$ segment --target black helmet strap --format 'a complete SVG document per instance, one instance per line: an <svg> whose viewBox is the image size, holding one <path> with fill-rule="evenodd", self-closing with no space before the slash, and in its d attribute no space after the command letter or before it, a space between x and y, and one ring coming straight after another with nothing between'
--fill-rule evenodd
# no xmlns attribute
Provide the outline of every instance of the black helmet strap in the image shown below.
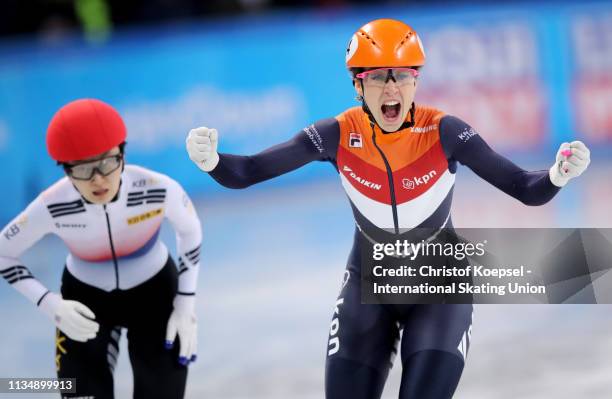
<svg viewBox="0 0 612 399"><path fill-rule="evenodd" d="M358 97L362 104L362 109L366 114L370 122L371 126L378 125L381 131L385 134L393 133L407 128L413 127L415 122L415 104L413 101L410 110L410 117L408 121L404 121L400 127L396 131L392 132L387 131L377 124L373 115L365 101L365 88L363 84L363 80L359 79L362 90L363 95Z"/></svg>

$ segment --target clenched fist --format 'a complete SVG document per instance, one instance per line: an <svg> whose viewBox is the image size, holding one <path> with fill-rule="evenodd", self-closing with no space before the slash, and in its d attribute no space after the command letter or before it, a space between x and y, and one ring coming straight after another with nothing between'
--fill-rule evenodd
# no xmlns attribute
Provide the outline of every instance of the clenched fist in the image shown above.
<svg viewBox="0 0 612 399"><path fill-rule="evenodd" d="M217 152L218 136L217 130L205 127L191 129L186 139L186 149L191 160L202 170L206 172L212 171L217 165L219 161L219 156Z"/></svg>
<svg viewBox="0 0 612 399"><path fill-rule="evenodd" d="M555 164L550 168L549 173L550 179L553 184L559 187L563 187L569 180L582 174L587 168L590 162L590 151L582 141L574 141L571 143L562 143L556 155Z"/></svg>

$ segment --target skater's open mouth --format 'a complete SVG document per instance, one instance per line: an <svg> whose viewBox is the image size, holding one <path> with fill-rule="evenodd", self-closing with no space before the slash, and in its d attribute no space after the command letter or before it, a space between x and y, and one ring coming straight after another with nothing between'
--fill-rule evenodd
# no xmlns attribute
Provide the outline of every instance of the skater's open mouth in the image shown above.
<svg viewBox="0 0 612 399"><path fill-rule="evenodd" d="M399 114L400 114L401 106L400 102L395 100L390 100L392 101L387 101L381 106L381 110L385 119L391 121L392 121L398 118Z"/></svg>
<svg viewBox="0 0 612 399"><path fill-rule="evenodd" d="M98 196L102 196L108 193L109 189L98 189L100 190L93 191L93 195Z"/></svg>

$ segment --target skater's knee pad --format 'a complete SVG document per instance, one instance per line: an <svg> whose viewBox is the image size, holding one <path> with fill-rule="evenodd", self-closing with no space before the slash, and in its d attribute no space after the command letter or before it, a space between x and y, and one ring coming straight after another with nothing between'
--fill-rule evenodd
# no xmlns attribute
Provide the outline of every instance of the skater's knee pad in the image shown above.
<svg viewBox="0 0 612 399"><path fill-rule="evenodd" d="M414 353L402 360L403 368L400 392L400 399L443 399L452 398L461 376L464 367L464 363L463 359L455 354L446 351L436 350L424 350Z"/></svg>
<svg viewBox="0 0 612 399"><path fill-rule="evenodd" d="M337 357L333 359L328 359L326 366L325 387L326 399L343 399L347 398L356 399L366 399L379 398L382 392L388 373L380 371L363 363Z"/></svg>

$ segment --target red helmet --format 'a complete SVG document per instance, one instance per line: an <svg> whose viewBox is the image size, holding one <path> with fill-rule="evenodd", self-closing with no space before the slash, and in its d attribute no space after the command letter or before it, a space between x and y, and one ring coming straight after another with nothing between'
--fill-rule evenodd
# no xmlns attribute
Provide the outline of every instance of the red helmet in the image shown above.
<svg viewBox="0 0 612 399"><path fill-rule="evenodd" d="M421 66L425 64L425 54L420 40L416 32L409 26L400 21L389 19L379 19L368 23L360 28L353 36L346 51L346 64L348 68L404 67L415 66Z"/></svg>
<svg viewBox="0 0 612 399"><path fill-rule="evenodd" d="M126 127L119 113L111 106L99 100L93 99L80 99L64 105L52 118L47 130L46 142L48 151L52 159L61 162L78 161L104 153L124 142L126 138Z"/></svg>

